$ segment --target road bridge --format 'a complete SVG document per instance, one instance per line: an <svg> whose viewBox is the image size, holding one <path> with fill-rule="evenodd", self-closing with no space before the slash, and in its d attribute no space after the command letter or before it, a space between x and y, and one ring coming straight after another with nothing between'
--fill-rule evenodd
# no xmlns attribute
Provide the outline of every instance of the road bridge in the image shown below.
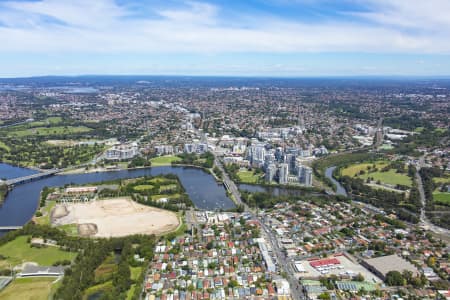
<svg viewBox="0 0 450 300"><path fill-rule="evenodd" d="M0 226L0 231L4 231L13 230L21 229L23 227L21 226Z"/></svg>
<svg viewBox="0 0 450 300"><path fill-rule="evenodd" d="M61 171L58 169L55 169L47 171L26 176L10 179L5 181L5 184L10 187L21 184L41 179L52 176Z"/></svg>

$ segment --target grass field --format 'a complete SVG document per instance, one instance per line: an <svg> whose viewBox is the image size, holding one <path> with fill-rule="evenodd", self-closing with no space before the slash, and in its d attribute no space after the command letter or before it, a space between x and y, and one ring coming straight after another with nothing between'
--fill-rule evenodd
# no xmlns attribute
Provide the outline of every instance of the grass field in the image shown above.
<svg viewBox="0 0 450 300"><path fill-rule="evenodd" d="M131 275L132 276L130 276L132 280L137 280L139 277L141 273L142 269L141 267L130 267Z"/></svg>
<svg viewBox="0 0 450 300"><path fill-rule="evenodd" d="M126 300L131 300L133 298L134 292L136 288L136 284L132 284L130 287L130 288L127 292L127 296Z"/></svg>
<svg viewBox="0 0 450 300"><path fill-rule="evenodd" d="M49 125L53 125L58 124L62 122L62 118L60 117L49 117L44 120L40 121L36 121L25 124L30 127L39 127Z"/></svg>
<svg viewBox="0 0 450 300"><path fill-rule="evenodd" d="M59 288L61 285L62 287L62 278L56 282L52 284L50 294L48 298L49 299L53 299L54 297L54 295Z"/></svg>
<svg viewBox="0 0 450 300"><path fill-rule="evenodd" d="M438 133L444 133L448 130L445 128L436 128L434 131Z"/></svg>
<svg viewBox="0 0 450 300"><path fill-rule="evenodd" d="M166 156L162 156L153 158L150 160L152 166L164 166L171 165L172 162L180 161L182 159L178 157L172 155L168 155Z"/></svg>
<svg viewBox="0 0 450 300"><path fill-rule="evenodd" d="M38 278L18 278L8 285L5 289L0 292L0 299L5 300L14 300L18 299L23 300L47 300L52 290L52 283L56 279L53 277L40 277Z"/></svg>
<svg viewBox="0 0 450 300"><path fill-rule="evenodd" d="M138 185L133 187L134 190L139 191L143 191L150 190L154 188L154 186L150 184L145 184L147 185Z"/></svg>
<svg viewBox="0 0 450 300"><path fill-rule="evenodd" d="M390 150L394 148L392 145L388 144L384 144L380 146L380 149L383 150Z"/></svg>
<svg viewBox="0 0 450 300"><path fill-rule="evenodd" d="M366 180L368 176L373 178L373 180L378 181L378 180L382 183L393 185L397 185L397 184L406 186L411 187L412 185L412 179L405 174L397 173L395 172L397 171L392 169L386 172L376 172L368 174L368 173L364 174L359 177Z"/></svg>
<svg viewBox="0 0 450 300"><path fill-rule="evenodd" d="M9 131L7 135L22 137L32 135L44 136L57 135L65 135L78 133L82 133L91 131L91 129L87 127L83 126L56 126L52 127L39 127L27 129Z"/></svg>
<svg viewBox="0 0 450 300"><path fill-rule="evenodd" d="M351 165L350 166L346 168L341 170L341 175L343 176L347 176L352 177L356 174L357 174L362 170L366 172L368 171L367 167L375 165L376 168L380 169L388 165L389 163L385 161L376 161L378 162L368 163L363 163Z"/></svg>
<svg viewBox="0 0 450 300"><path fill-rule="evenodd" d="M169 184L176 183L177 181L173 179L164 178L160 177L156 177L146 181L150 183L161 184Z"/></svg>
<svg viewBox="0 0 450 300"><path fill-rule="evenodd" d="M450 193L446 193L437 191L435 192L433 192L433 198L434 202L445 205L450 206Z"/></svg>
<svg viewBox="0 0 450 300"><path fill-rule="evenodd" d="M78 225L76 224L64 224L66 225L62 225L58 226L58 229L60 229L64 231L69 235L74 236L78 236Z"/></svg>
<svg viewBox="0 0 450 300"><path fill-rule="evenodd" d="M363 163L355 164L341 170L341 175L354 177L356 173L358 177L365 180L369 177L373 178L374 181L379 181L384 184L397 185L397 184L412 187L412 182L411 178L404 173L396 173L397 170L391 169L386 172L379 171L368 173L368 167L374 165L379 170L389 165L389 162L383 161L378 161L373 163ZM360 171L365 171L365 174L361 175L358 175Z"/></svg>
<svg viewBox="0 0 450 300"><path fill-rule="evenodd" d="M255 174L254 171L242 170L241 170L237 172L237 175L241 181L241 182L246 183L256 183L258 182L260 178L260 174Z"/></svg>
<svg viewBox="0 0 450 300"><path fill-rule="evenodd" d="M166 194L152 195L151 198L153 200L157 200L162 198L175 199L176 199L180 197L180 194L176 193L177 194Z"/></svg>
<svg viewBox="0 0 450 300"><path fill-rule="evenodd" d="M433 181L436 183L450 183L450 177L436 177L432 179L434 180Z"/></svg>
<svg viewBox="0 0 450 300"><path fill-rule="evenodd" d="M5 263L10 263L15 266L24 262L35 262L39 264L39 265L48 266L58 261L67 260L73 260L77 254L72 252L63 251L56 247L37 248L31 247L27 242L28 236L20 236L4 245L0 246L0 254L6 257ZM0 266L1 264L5 261L0 261Z"/></svg>
<svg viewBox="0 0 450 300"><path fill-rule="evenodd" d="M56 204L56 201L48 201L45 207L42 208L41 211L43 215L40 217L36 217L35 220L37 224L44 225L50 225L50 215L51 211Z"/></svg>

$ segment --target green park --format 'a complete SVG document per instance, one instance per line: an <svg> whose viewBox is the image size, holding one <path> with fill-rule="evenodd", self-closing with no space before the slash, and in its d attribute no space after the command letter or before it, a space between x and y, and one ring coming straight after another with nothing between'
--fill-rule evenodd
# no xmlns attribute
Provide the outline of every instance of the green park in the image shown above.
<svg viewBox="0 0 450 300"><path fill-rule="evenodd" d="M182 161L181 160L181 158L171 155L167 155L165 156L161 156L150 159L152 167L153 166L167 166L172 164L172 162Z"/></svg>
<svg viewBox="0 0 450 300"><path fill-rule="evenodd" d="M17 278L4 289L0 293L0 299L7 300L27 299L38 300L46 300L50 298L50 294L51 296L61 284L61 280L57 281L56 277L38 277L34 278Z"/></svg>
<svg viewBox="0 0 450 300"><path fill-rule="evenodd" d="M0 267L5 267L10 265L15 266L27 262L33 262L43 266L50 266L57 262L65 260L73 260L77 254L77 253L62 250L56 246L34 247L29 242L30 236L20 236L0 247L0 253L1 257L0 262Z"/></svg>
<svg viewBox="0 0 450 300"><path fill-rule="evenodd" d="M362 179L367 181L368 177L370 181L374 181L378 183L383 184L394 186L400 185L408 187L412 187L412 178L408 176L406 168L402 169L397 169L390 166L390 162L384 161L378 161L374 162L368 162L353 164L341 170L341 175L344 176L354 177Z"/></svg>
<svg viewBox="0 0 450 300"><path fill-rule="evenodd" d="M262 174L261 173L257 173L253 170L249 170L251 171L244 169L246 170L239 170L236 174L238 177L240 181L240 182L245 183L253 184L258 183L262 180L261 179Z"/></svg>

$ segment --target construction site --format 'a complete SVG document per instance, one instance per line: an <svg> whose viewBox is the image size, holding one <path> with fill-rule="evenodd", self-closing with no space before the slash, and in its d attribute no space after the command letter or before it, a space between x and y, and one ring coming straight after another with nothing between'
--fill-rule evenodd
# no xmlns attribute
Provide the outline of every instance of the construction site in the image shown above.
<svg viewBox="0 0 450 300"><path fill-rule="evenodd" d="M98 237L118 237L136 234L151 234L160 235L174 230L180 225L180 221L177 215L173 212L136 203L128 197L115 198L85 202L71 203L59 203L53 209L50 217L52 225L57 226L76 224L79 236Z"/></svg>

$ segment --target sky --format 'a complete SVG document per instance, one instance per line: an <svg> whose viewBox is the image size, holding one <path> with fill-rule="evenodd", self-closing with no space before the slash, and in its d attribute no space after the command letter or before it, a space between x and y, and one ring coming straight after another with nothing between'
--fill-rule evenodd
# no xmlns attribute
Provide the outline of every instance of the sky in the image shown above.
<svg viewBox="0 0 450 300"><path fill-rule="evenodd" d="M189 75L306 77L329 76L450 76L450 0L217 0L0 0L0 77L20 77L50 75L90 75L94 74L141 75Z"/></svg>

